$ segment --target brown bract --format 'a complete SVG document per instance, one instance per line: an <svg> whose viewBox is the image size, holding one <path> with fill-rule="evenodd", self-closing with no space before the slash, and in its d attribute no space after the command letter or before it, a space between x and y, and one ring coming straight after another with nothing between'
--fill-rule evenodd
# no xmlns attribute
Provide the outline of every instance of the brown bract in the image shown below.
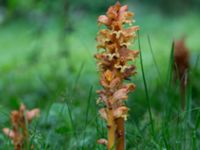
<svg viewBox="0 0 200 150"><path fill-rule="evenodd" d="M96 142L99 144L102 144L107 145L108 143L109 142L105 139L100 139Z"/></svg>

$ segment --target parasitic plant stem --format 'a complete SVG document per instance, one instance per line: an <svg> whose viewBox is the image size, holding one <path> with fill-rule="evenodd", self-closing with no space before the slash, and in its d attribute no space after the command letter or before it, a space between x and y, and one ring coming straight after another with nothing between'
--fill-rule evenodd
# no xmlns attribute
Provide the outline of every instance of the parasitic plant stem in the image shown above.
<svg viewBox="0 0 200 150"><path fill-rule="evenodd" d="M107 144L108 150L112 150L114 148L115 144L115 127L116 129L115 123L113 111L112 109L108 109L108 123L107 121L108 125L107 123L108 133L108 146Z"/></svg>
<svg viewBox="0 0 200 150"><path fill-rule="evenodd" d="M116 133L116 150L125 150L125 122L123 118L119 118L117 119L116 120L116 126L117 124Z"/></svg>

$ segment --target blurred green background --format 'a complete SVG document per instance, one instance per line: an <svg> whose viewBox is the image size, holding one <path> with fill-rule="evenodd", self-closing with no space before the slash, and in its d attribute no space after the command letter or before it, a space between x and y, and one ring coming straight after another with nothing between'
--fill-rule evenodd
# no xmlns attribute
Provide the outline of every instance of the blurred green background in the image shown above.
<svg viewBox="0 0 200 150"><path fill-rule="evenodd" d="M97 24L97 19L99 15L104 14L109 6L115 4L115 0L99 0L95 1L87 0L59 0L55 1L49 0L0 0L0 118L0 129L11 126L10 121L9 114L11 110L16 109L22 101L29 109L36 107L41 108L41 116L31 125L30 130L31 136L36 149L68 150L83 149L89 150L96 149L106 149L96 144L96 140L101 137L106 137L106 130L105 123L98 117L98 110L99 106L96 105L97 96L95 91L101 87L98 84L98 74L97 69L93 55L96 53L96 43L95 38L99 28ZM137 86L135 92L131 94L127 103L130 108L129 117L127 123L127 149L197 149L200 147L199 118L200 82L199 78L200 74L199 58L200 52L200 45L199 41L200 37L200 0L121 0L121 4L128 4L129 10L135 13L136 25L140 26L140 38L145 75L154 123L155 132L152 134L148 113L148 106L140 64L140 57L136 62L138 74L131 79ZM190 52L190 84L188 92L189 101L186 112L182 112L180 106L180 98L177 86L168 87L167 81L169 72L168 69L172 43L174 39L179 39L183 36L186 36L186 44ZM0 150L11 149L12 145L7 138L0 131ZM137 39L131 48L138 49ZM152 46L153 55L150 50L150 45ZM158 69L155 62L157 62Z"/></svg>

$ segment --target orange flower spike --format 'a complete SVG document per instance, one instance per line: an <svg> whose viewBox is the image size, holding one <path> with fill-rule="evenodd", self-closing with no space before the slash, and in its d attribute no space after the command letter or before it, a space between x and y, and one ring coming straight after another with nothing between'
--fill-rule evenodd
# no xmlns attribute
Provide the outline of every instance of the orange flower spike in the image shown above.
<svg viewBox="0 0 200 150"><path fill-rule="evenodd" d="M179 85L180 90L181 100L182 109L184 110L185 109L186 97L185 99L186 94L186 90L189 79L189 75L188 71L190 66L189 65L190 58L190 54L189 50L186 45L185 38L186 37L182 37L182 38L176 41L175 40L174 51L174 80L179 80L180 82L180 87Z"/></svg>
<svg viewBox="0 0 200 150"><path fill-rule="evenodd" d="M136 32L140 28L137 26L125 27L125 24L131 25L134 21L133 18L134 14L128 11L128 5L123 6L118 2L113 6L109 7L109 8L105 15L101 15L98 19L98 25L105 25L108 29L103 29L99 31L96 39L98 43L97 49L104 49L95 55L97 62L100 74L100 83L103 89L103 90L98 91L99 97L98 102L102 102L105 104L105 108L100 109L99 112L100 116L107 122L108 135L108 139L99 140L98 143L102 144L106 143L108 150L115 148L118 150L125 150L125 140L124 131L125 133L124 124L124 120L126 120L128 113L128 107L126 107L124 101L128 99L128 93L135 89L135 84L127 84L123 81L136 73L136 68L134 64L128 62L135 60L139 52L128 49L128 47L136 37Z"/></svg>
<svg viewBox="0 0 200 150"><path fill-rule="evenodd" d="M31 110L30 111L26 110L26 108L24 104L21 104L19 110L15 110L11 112L11 121L13 129L12 130L7 128L3 128L3 133L7 136L12 140L14 146L14 150L22 150L26 142L30 142L28 140L28 131L26 123L26 119L27 120L29 124L30 123L32 119L39 115L39 109L35 109Z"/></svg>

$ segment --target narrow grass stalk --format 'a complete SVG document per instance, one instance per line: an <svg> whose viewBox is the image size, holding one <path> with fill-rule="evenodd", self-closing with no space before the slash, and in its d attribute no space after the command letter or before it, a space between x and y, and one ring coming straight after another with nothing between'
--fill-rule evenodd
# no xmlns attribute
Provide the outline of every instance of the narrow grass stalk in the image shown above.
<svg viewBox="0 0 200 150"><path fill-rule="evenodd" d="M197 57L194 67L194 70L197 69L199 63L200 55L200 53Z"/></svg>
<svg viewBox="0 0 200 150"><path fill-rule="evenodd" d="M143 80L144 84L146 97L148 106L148 111L150 119L151 126L151 130L154 138L155 135L154 128L154 126L153 119L151 109L151 104L148 91L147 84L145 76L144 67L143 65L142 52L141 46L140 39L139 31L137 31L138 37L138 43L140 54L140 62L142 73Z"/></svg>
<svg viewBox="0 0 200 150"><path fill-rule="evenodd" d="M76 143L77 146L78 144L78 136L75 129L75 124L72 116L71 109L68 102L67 101L66 99L66 105L68 109L69 116L71 124L72 129ZM75 149L80 149L78 147Z"/></svg>
<svg viewBox="0 0 200 150"><path fill-rule="evenodd" d="M190 123L191 123L191 115L192 111L191 113L192 107L192 88L189 82L188 85L186 89L186 95L185 96L187 101L186 102L186 110L187 114L186 112L187 116L187 122Z"/></svg>
<svg viewBox="0 0 200 150"><path fill-rule="evenodd" d="M77 74L75 81L72 88L72 94L74 94L78 84L79 80L81 76L81 74L84 68L85 64L85 62L82 62Z"/></svg>
<svg viewBox="0 0 200 150"><path fill-rule="evenodd" d="M75 94L76 89L80 78L81 76L81 74L84 68L85 63L83 62L82 62L77 74L76 78L72 87L70 91L69 90L67 94L68 99L65 100L65 103L68 109L69 116L70 120L73 133L73 135L75 139L75 144L77 147L75 148L79 150L80 148L78 146L79 142L79 138L77 134L75 123L75 120L73 118L72 113L71 109L72 110L71 106L69 102L70 101L72 101L74 97L73 97Z"/></svg>
<svg viewBox="0 0 200 150"><path fill-rule="evenodd" d="M171 48L170 56L169 60L169 64L167 72L167 83L168 87L167 85L168 89L167 87L168 90L170 88L170 84L172 80L172 76L174 63L174 43L173 41Z"/></svg>
<svg viewBox="0 0 200 150"><path fill-rule="evenodd" d="M88 100L87 101L87 105L85 118L85 122L83 134L83 140L82 141L84 142L86 131L85 133L88 123L89 109L91 97L92 96L93 86L91 86L89 92Z"/></svg>
<svg viewBox="0 0 200 150"><path fill-rule="evenodd" d="M193 149L197 149L197 132L200 122L200 112L198 111L195 121L195 128L194 126L192 137L193 137L192 140Z"/></svg>
<svg viewBox="0 0 200 150"><path fill-rule="evenodd" d="M195 130L197 130L200 124L200 112L198 111L196 119L195 128Z"/></svg>
<svg viewBox="0 0 200 150"><path fill-rule="evenodd" d="M157 63L155 57L152 46L149 34L147 37L149 46L150 47L151 55L152 55L155 66L157 72L159 77L160 82L161 84L162 79L161 78L161 74Z"/></svg>
<svg viewBox="0 0 200 150"><path fill-rule="evenodd" d="M165 135L165 133L163 133L163 138L165 146L166 149L169 150L170 148L169 149L169 144Z"/></svg>

